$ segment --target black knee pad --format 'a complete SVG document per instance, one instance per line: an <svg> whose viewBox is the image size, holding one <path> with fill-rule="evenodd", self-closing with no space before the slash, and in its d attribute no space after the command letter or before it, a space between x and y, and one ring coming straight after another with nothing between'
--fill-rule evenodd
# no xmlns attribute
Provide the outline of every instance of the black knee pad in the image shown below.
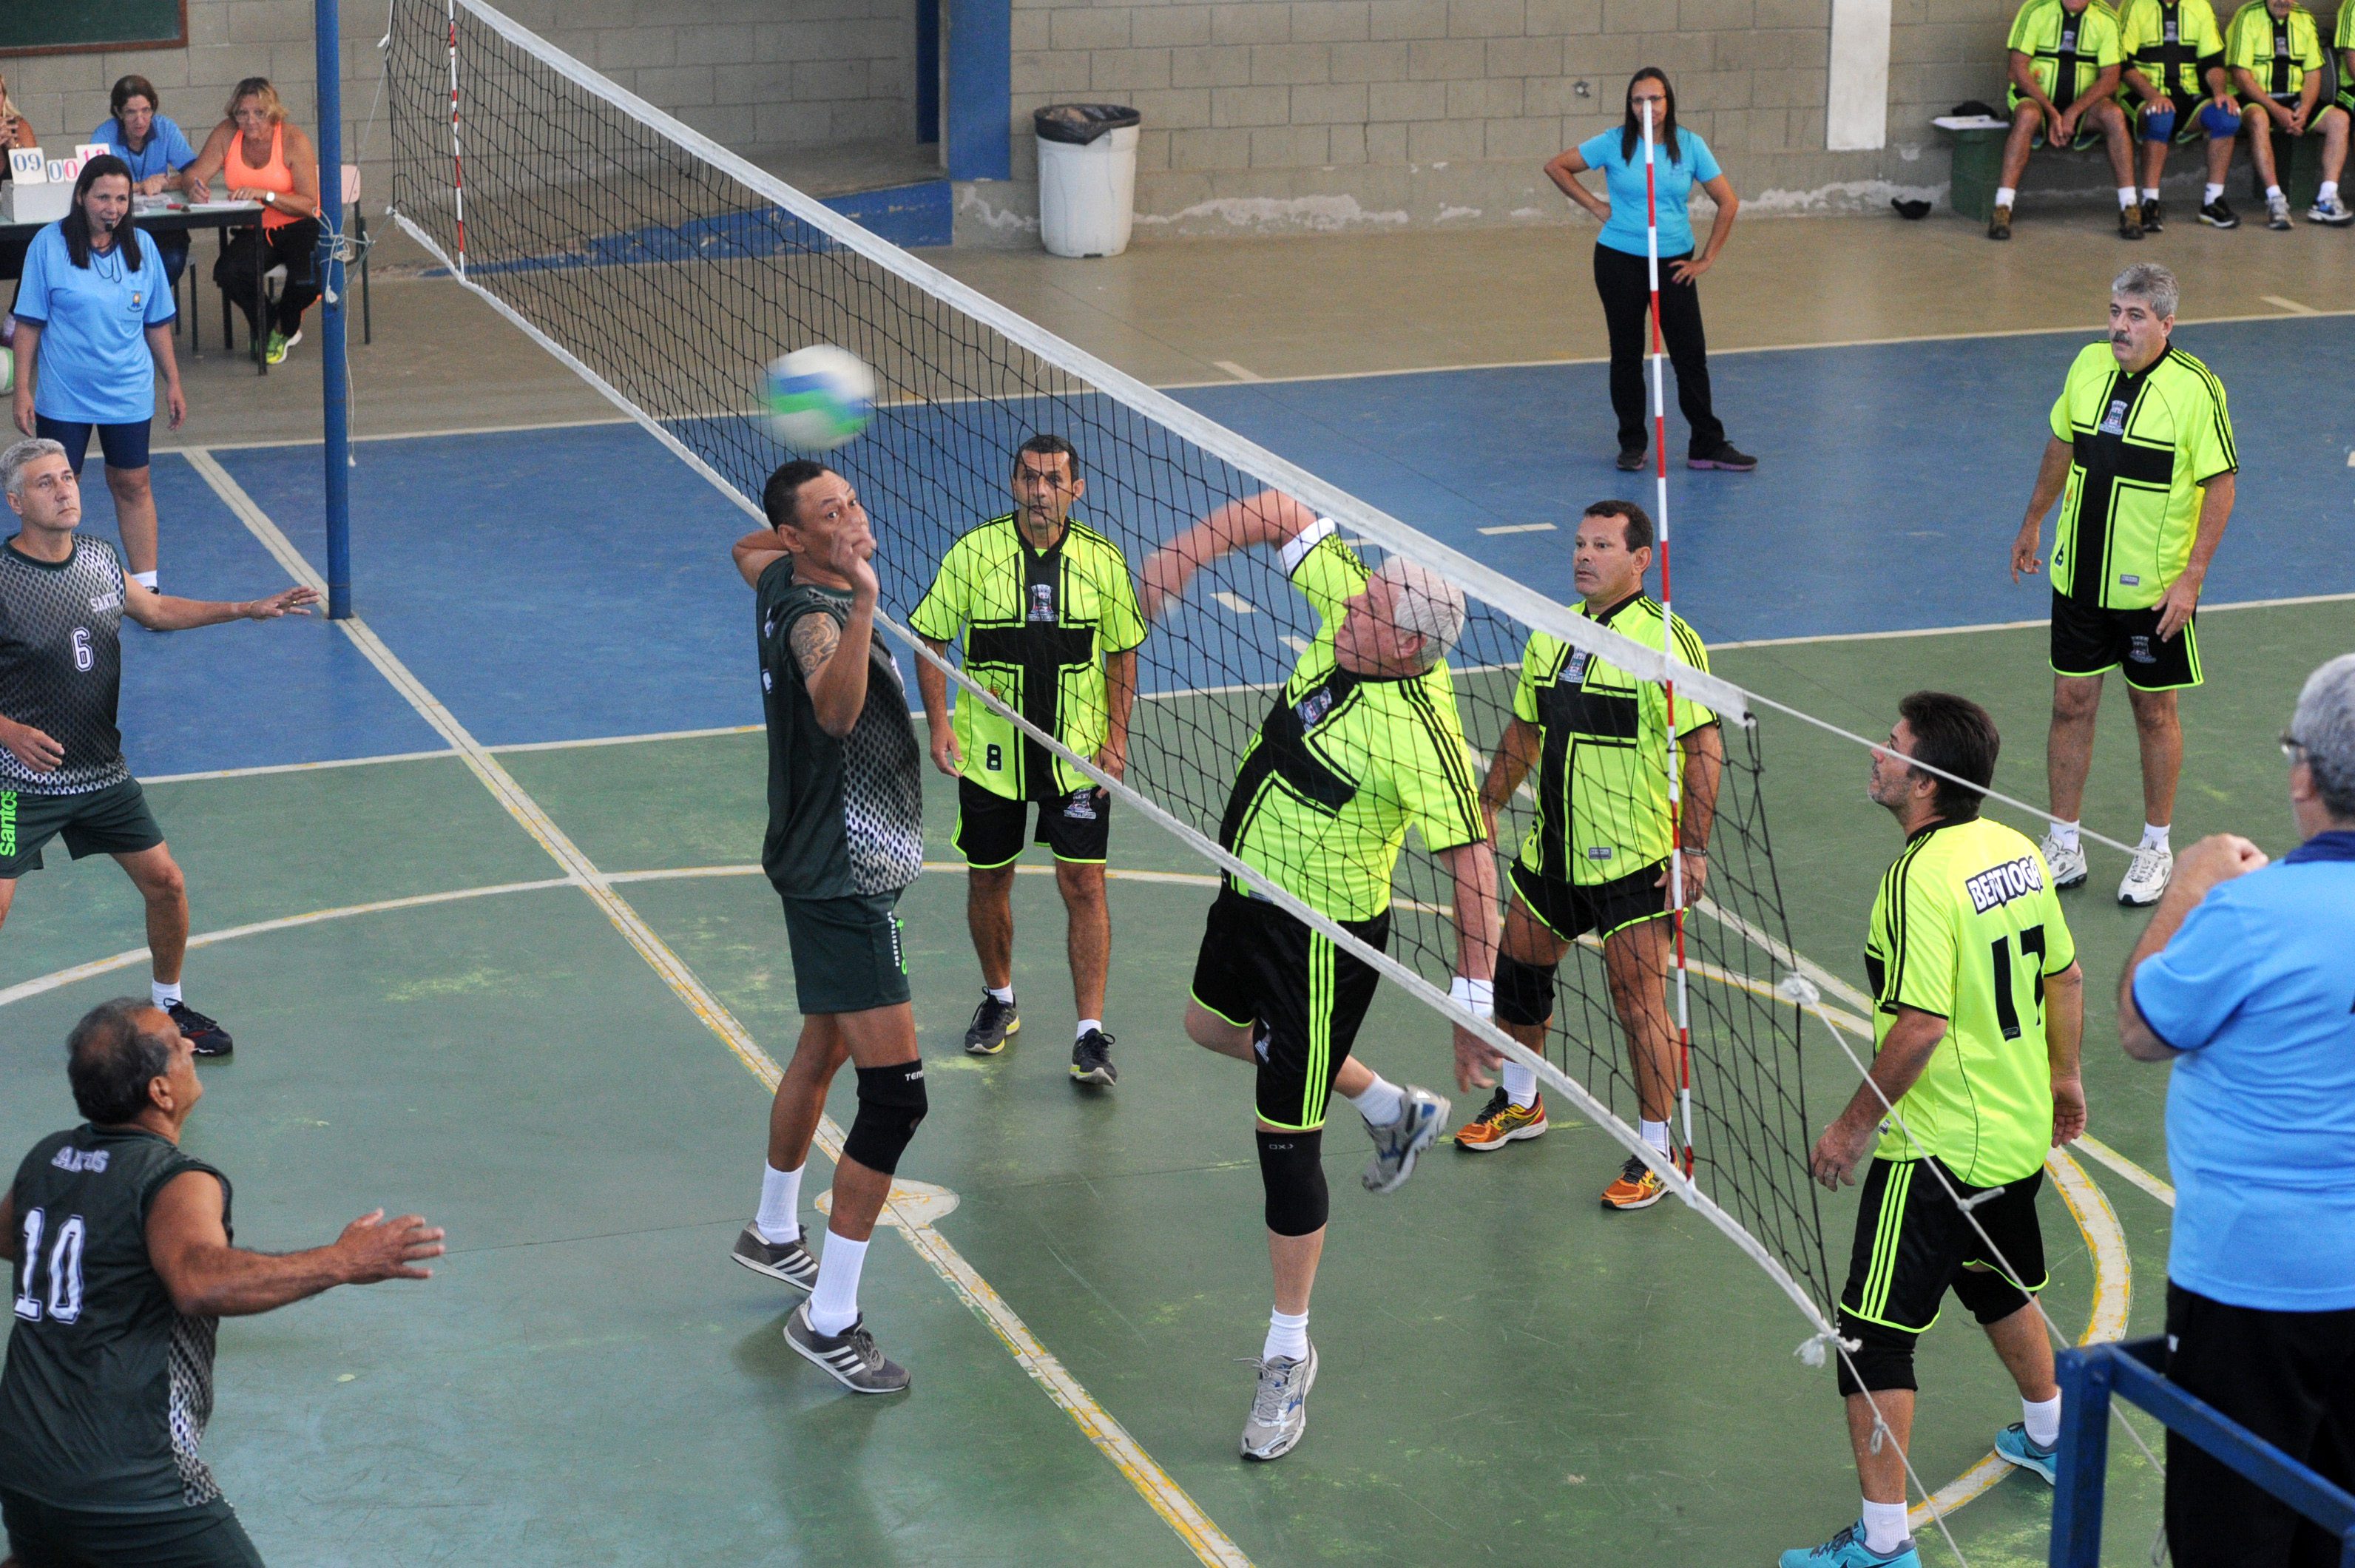
<svg viewBox="0 0 2355 1568"><path fill-rule="evenodd" d="M1329 1211L1329 1194L1321 1162L1322 1131L1274 1132L1260 1129L1256 1136L1265 1193L1265 1219L1268 1229L1280 1236L1309 1235L1326 1225Z"/></svg>
<svg viewBox="0 0 2355 1568"><path fill-rule="evenodd" d="M2024 1290L1995 1268L1966 1266L1957 1270L1950 1286L1957 1299L1973 1313L1976 1321L1985 1327L2009 1317L2030 1303L2033 1294Z"/></svg>
<svg viewBox="0 0 2355 1568"><path fill-rule="evenodd" d="M1494 968L1494 1004L1497 1021L1525 1027L1540 1027L1549 1021L1555 1008L1555 970L1532 965L1499 952Z"/></svg>
<svg viewBox="0 0 2355 1568"><path fill-rule="evenodd" d="M858 1112L844 1145L844 1156L868 1168L888 1175L895 1173L899 1160L928 1110L923 1064L919 1060L882 1067L857 1069Z"/></svg>
<svg viewBox="0 0 2355 1568"><path fill-rule="evenodd" d="M1838 1358L1838 1391L1844 1397L1862 1392L1918 1389L1913 1364L1917 1336L1900 1329L1859 1319L1843 1309L1838 1321L1843 1339L1861 1341L1859 1348Z"/></svg>

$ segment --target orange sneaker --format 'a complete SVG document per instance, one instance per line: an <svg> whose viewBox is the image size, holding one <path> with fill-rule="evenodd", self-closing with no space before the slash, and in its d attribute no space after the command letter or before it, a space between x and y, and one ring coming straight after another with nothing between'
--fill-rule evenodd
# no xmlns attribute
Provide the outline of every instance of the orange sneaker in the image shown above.
<svg viewBox="0 0 2355 1568"><path fill-rule="evenodd" d="M1630 1156L1625 1163L1619 1175L1602 1193L1602 1204L1606 1209L1628 1211L1647 1208L1659 1201L1667 1190L1663 1179L1638 1157Z"/></svg>
<svg viewBox="0 0 2355 1568"><path fill-rule="evenodd" d="M1499 1086L1477 1117L1453 1135L1457 1147L1476 1151L1487 1151L1500 1148L1511 1141L1534 1138L1542 1136L1549 1127L1540 1093L1527 1108L1513 1105L1505 1089Z"/></svg>

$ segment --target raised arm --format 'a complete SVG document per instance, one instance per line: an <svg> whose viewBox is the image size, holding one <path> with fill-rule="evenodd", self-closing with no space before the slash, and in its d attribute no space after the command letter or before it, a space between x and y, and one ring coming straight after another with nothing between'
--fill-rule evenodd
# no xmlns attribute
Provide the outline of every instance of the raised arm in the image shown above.
<svg viewBox="0 0 2355 1568"><path fill-rule="evenodd" d="M443 1232L414 1214L386 1221L381 1208L349 1223L334 1244L288 1254L268 1254L235 1248L229 1243L224 1222L224 1194L218 1179L203 1171L186 1171L167 1182L155 1197L145 1228L150 1259L179 1313L190 1316L242 1316L266 1312L343 1285L373 1283L392 1278L427 1279L432 1271L415 1265L444 1253Z"/></svg>
<svg viewBox="0 0 2355 1568"><path fill-rule="evenodd" d="M1288 495L1270 489L1221 506L1158 549L1145 563L1140 606L1147 621L1157 619L1167 603L1180 597L1195 573L1223 555L1261 545L1281 547L1316 522L1316 511Z"/></svg>
<svg viewBox="0 0 2355 1568"><path fill-rule="evenodd" d="M321 596L308 585L297 585L264 598L241 602L208 602L159 594L126 576L124 612L132 620L151 630L161 632L202 627L241 619L262 621L290 614L307 615Z"/></svg>
<svg viewBox="0 0 2355 1568"><path fill-rule="evenodd" d="M774 529L765 528L749 534L737 540L731 548L731 559L749 587L756 588L769 566L789 554L781 534Z"/></svg>

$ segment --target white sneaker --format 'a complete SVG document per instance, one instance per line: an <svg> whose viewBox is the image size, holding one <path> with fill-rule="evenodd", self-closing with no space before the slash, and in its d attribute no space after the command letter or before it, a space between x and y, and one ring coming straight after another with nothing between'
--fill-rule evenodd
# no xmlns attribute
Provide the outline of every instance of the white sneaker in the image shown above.
<svg viewBox="0 0 2355 1568"><path fill-rule="evenodd" d="M2146 907L2157 903L2170 880L2173 859L2171 848L2144 845L2137 848L2128 870L2118 889L2117 898L2120 904L2131 907Z"/></svg>
<svg viewBox="0 0 2355 1568"><path fill-rule="evenodd" d="M2082 840L2063 849L2049 830L2041 846L2041 851L2051 874L2056 891L2072 889L2082 885L2088 880L2089 869Z"/></svg>
<svg viewBox="0 0 2355 1568"><path fill-rule="evenodd" d="M1306 1423L1305 1402L1318 1371L1316 1351L1312 1344L1305 1360L1280 1358L1261 1361L1253 1405L1241 1439L1241 1454L1249 1460L1270 1461L1288 1453L1304 1436Z"/></svg>
<svg viewBox="0 0 2355 1568"><path fill-rule="evenodd" d="M2288 231L2293 226L2290 206L2286 197L2268 198L2268 229L2276 231Z"/></svg>
<svg viewBox="0 0 2355 1568"><path fill-rule="evenodd" d="M2329 226L2343 226L2355 222L2355 209L2350 209L2340 197L2335 195L2328 199L2317 201L2308 210L2307 217L2310 221Z"/></svg>

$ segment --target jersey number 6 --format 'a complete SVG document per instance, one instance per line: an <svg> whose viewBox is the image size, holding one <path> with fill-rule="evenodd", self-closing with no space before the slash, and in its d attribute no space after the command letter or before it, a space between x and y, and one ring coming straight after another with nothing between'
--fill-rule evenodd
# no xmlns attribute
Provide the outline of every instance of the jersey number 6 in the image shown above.
<svg viewBox="0 0 2355 1568"><path fill-rule="evenodd" d="M91 633L87 627L76 627L70 635L75 666L79 671L88 672L94 668L95 656L91 639Z"/></svg>

